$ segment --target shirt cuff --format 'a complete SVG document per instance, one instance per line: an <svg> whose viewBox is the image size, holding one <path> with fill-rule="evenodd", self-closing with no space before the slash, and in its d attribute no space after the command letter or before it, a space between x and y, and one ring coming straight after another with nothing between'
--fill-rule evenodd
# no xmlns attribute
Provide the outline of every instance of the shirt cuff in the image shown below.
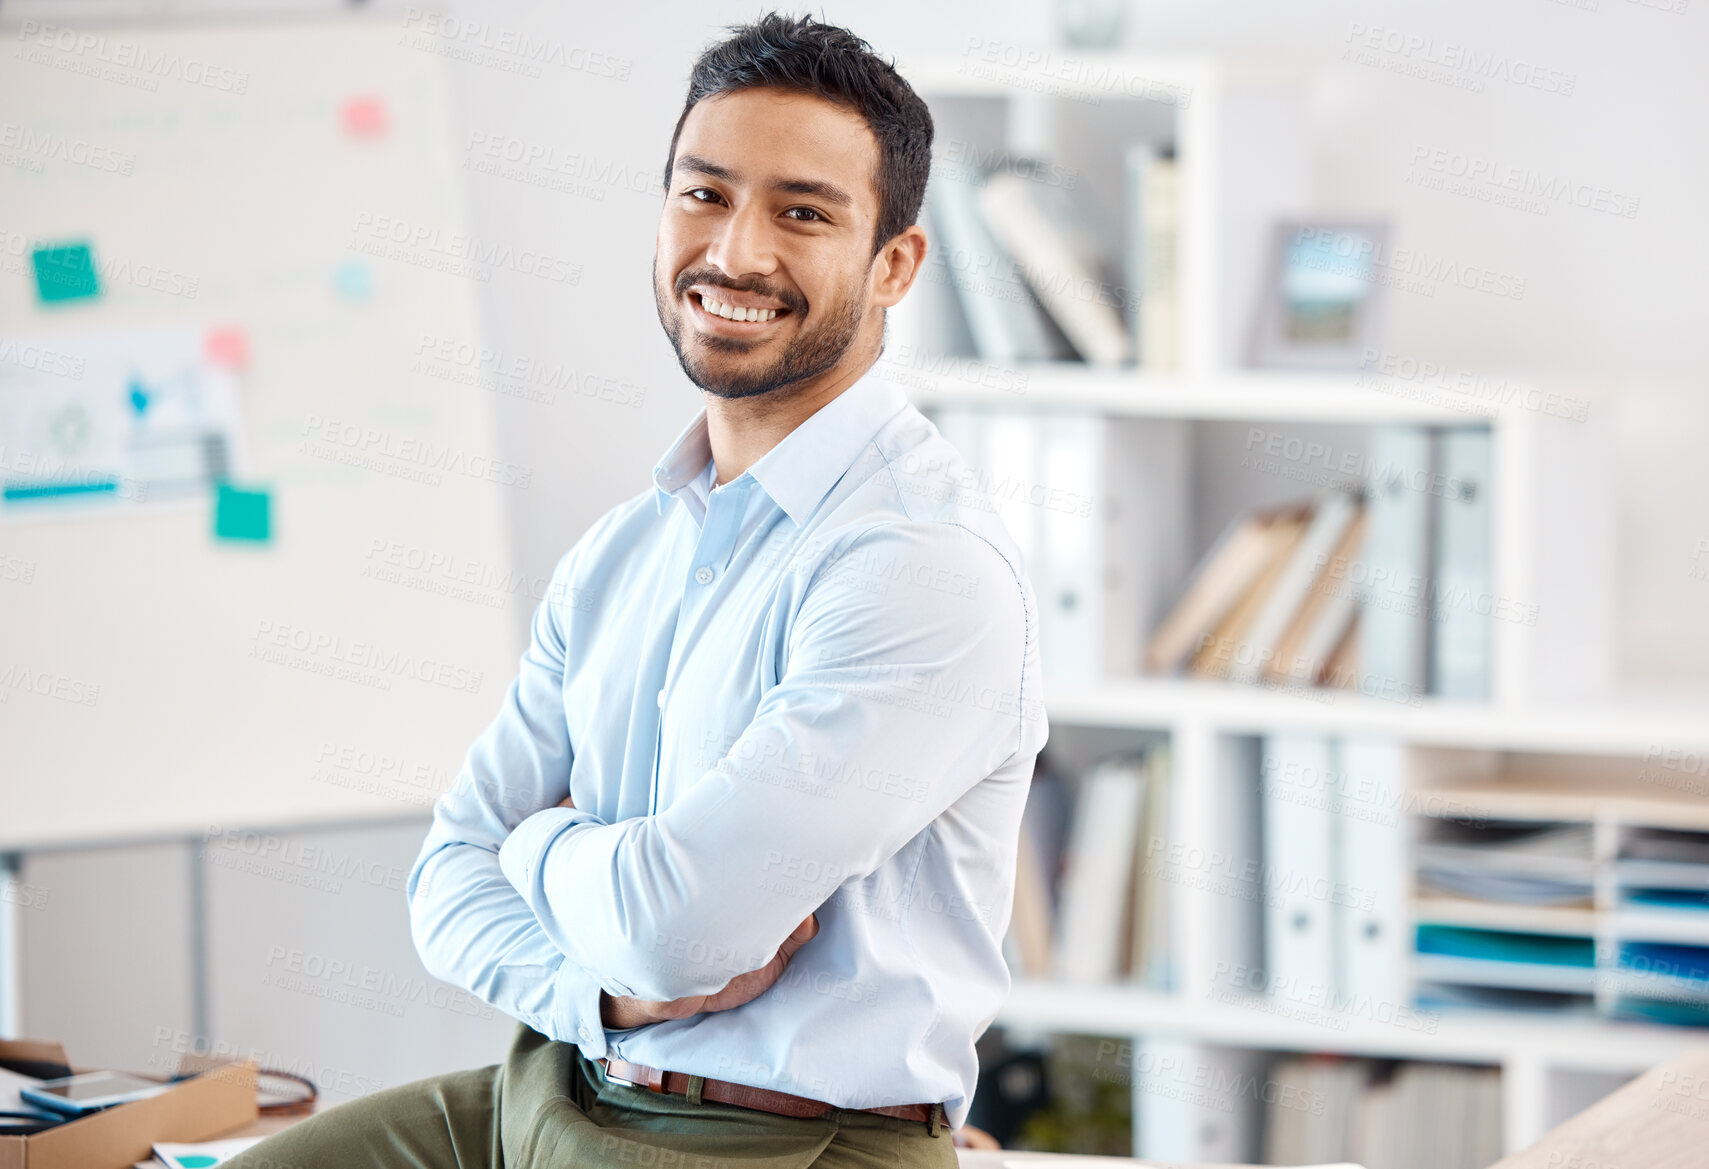
<svg viewBox="0 0 1709 1169"><path fill-rule="evenodd" d="M576 1044L586 1059L596 1060L607 1055L607 1045L600 1009L601 988L591 975L572 959L566 957L555 979L553 1018L557 1038Z"/></svg>
<svg viewBox="0 0 1709 1169"><path fill-rule="evenodd" d="M533 907L533 890L537 871L553 841L568 828L578 823L597 820L591 814L575 809L554 806L534 813L523 819L501 844L498 853L502 872L513 888Z"/></svg>

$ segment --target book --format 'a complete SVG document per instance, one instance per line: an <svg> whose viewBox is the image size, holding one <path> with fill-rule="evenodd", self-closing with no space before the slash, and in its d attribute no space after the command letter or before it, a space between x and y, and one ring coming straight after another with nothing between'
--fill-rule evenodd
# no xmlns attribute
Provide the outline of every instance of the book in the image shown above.
<svg viewBox="0 0 1709 1169"><path fill-rule="evenodd" d="M1155 842L1159 856L1169 836L1171 754L1166 741L1151 745L1145 756L1146 786L1140 831L1134 858L1132 887L1128 898L1131 912L1128 918L1127 959L1121 973L1139 985L1167 991L1172 985L1168 883L1160 878L1155 866L1150 863Z"/></svg>
<svg viewBox="0 0 1709 1169"><path fill-rule="evenodd" d="M1311 684L1324 674L1333 651L1340 645L1357 614L1357 595L1348 578L1347 566L1355 561L1363 542L1368 516L1361 504L1336 545L1319 566L1301 604L1282 635L1264 670L1265 679L1276 682L1296 681Z"/></svg>
<svg viewBox="0 0 1709 1169"><path fill-rule="evenodd" d="M1115 366L1131 359L1132 345L1116 301L1102 275L1101 238L1093 209L1068 189L1033 180L1011 170L990 175L978 200L992 235L1017 261L1035 295L1077 351L1089 364Z"/></svg>
<svg viewBox="0 0 1709 1169"><path fill-rule="evenodd" d="M1189 670L1196 675L1217 678L1228 677L1235 658L1249 653L1247 634L1268 601L1270 595L1291 561L1292 554L1305 533L1310 515L1310 505L1303 505L1278 516L1266 529L1269 544L1267 560L1261 572L1236 604L1210 632L1202 637L1189 664Z"/></svg>
<svg viewBox="0 0 1709 1169"><path fill-rule="evenodd" d="M1138 195L1142 281L1138 284L1140 360L1145 371L1171 372L1181 366L1180 341L1179 244L1180 225L1179 170L1172 154L1160 154L1141 164Z"/></svg>
<svg viewBox="0 0 1709 1169"><path fill-rule="evenodd" d="M1275 657L1277 645L1294 615L1300 610L1316 577L1321 574L1346 530L1355 521L1359 507L1357 500L1345 492L1329 492L1313 507L1310 521L1245 633L1241 650L1234 654L1227 673L1231 680L1251 683L1262 679L1267 664Z"/></svg>
<svg viewBox="0 0 1709 1169"><path fill-rule="evenodd" d="M1283 513L1271 510L1246 513L1231 521L1196 568L1179 600L1153 633L1145 652L1144 667L1152 673L1171 673L1180 668L1197 646L1245 595L1274 557L1280 532L1274 526Z"/></svg>
<svg viewBox="0 0 1709 1169"><path fill-rule="evenodd" d="M1096 764L1082 779L1063 865L1056 965L1058 976L1070 981L1111 982L1118 976L1123 956L1124 919L1131 913L1128 900L1147 783L1142 757L1120 756Z"/></svg>
<svg viewBox="0 0 1709 1169"><path fill-rule="evenodd" d="M953 171L933 175L927 194L929 213L941 239L941 257L966 319L979 359L997 364L1044 360L1063 355L1056 348L1040 307L1010 256L990 233L978 205L983 183L964 173Z"/></svg>

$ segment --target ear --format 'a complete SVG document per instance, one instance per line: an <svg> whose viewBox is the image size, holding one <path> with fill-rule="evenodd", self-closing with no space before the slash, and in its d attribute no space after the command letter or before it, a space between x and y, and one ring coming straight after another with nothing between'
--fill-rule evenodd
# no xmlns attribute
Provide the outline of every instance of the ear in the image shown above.
<svg viewBox="0 0 1709 1169"><path fill-rule="evenodd" d="M918 224L909 226L886 243L880 250L874 262L873 305L882 308L892 307L900 301L911 287L919 273L927 252L928 244L925 232Z"/></svg>

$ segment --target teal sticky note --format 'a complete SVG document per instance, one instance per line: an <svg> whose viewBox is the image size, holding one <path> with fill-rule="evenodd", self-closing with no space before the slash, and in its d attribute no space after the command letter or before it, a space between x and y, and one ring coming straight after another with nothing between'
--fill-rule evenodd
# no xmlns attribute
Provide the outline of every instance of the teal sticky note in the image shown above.
<svg viewBox="0 0 1709 1169"><path fill-rule="evenodd" d="M265 542L270 539L270 493L264 490L238 488L221 481L216 487L214 514L214 534L216 538Z"/></svg>
<svg viewBox="0 0 1709 1169"><path fill-rule="evenodd" d="M94 264L92 247L86 242L56 245L40 246L33 249L32 258L39 300L44 303L55 303L97 297L101 291Z"/></svg>
<svg viewBox="0 0 1709 1169"><path fill-rule="evenodd" d="M348 257L339 263L334 272L334 285L338 295L344 300L354 302L366 301L373 293L372 273L366 263L360 257Z"/></svg>

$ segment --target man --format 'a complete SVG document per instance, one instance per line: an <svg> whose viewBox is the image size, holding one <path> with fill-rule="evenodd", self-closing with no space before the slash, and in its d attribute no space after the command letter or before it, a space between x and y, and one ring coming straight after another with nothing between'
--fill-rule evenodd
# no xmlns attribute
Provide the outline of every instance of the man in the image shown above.
<svg viewBox="0 0 1709 1169"><path fill-rule="evenodd" d="M523 1022L506 1063L386 1090L294 1127L234 1162L241 1169L281 1166L954 1166L951 1129L965 1121L977 1073L975 1047L1010 985L999 944L1008 923L1020 813L1044 737L1034 603L1014 546L952 449L894 385L874 375L885 316L915 281L928 243L916 220L929 168L932 123L923 102L863 41L834 26L771 14L709 49L697 62L673 140L653 268L658 317L706 407L654 467L652 487L604 515L558 563L515 682L444 798L408 883L413 932L427 968Z"/></svg>

